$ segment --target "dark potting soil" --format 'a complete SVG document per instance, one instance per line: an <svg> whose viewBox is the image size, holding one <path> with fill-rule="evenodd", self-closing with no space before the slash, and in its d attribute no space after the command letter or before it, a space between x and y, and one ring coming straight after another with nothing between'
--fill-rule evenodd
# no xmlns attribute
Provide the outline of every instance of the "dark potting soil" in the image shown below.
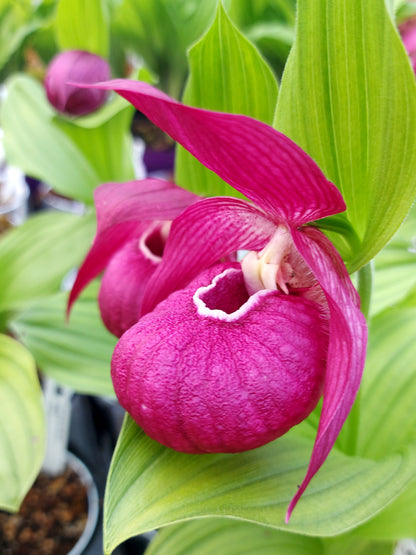
<svg viewBox="0 0 416 555"><path fill-rule="evenodd" d="M73 470L68 468L63 474L52 478L41 473L25 498L18 513L12 515L0 510L0 554L5 555L67 555L82 534L87 520L87 491L78 476Z"/></svg>

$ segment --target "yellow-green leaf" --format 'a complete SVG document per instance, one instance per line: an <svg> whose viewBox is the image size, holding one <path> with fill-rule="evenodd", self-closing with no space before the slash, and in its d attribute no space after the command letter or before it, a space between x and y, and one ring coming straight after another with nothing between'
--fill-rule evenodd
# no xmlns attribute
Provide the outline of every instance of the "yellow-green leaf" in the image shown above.
<svg viewBox="0 0 416 555"><path fill-rule="evenodd" d="M17 511L24 497L38 474L43 460L45 439L45 425L41 391L37 376L35 363L29 352L16 341L5 335L0 335L0 497L0 507L9 511Z"/></svg>

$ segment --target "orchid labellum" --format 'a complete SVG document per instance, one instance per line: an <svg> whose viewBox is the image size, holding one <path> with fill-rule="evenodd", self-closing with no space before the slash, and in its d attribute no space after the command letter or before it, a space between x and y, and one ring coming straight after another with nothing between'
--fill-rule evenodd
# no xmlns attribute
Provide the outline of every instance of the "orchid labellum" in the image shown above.
<svg viewBox="0 0 416 555"><path fill-rule="evenodd" d="M359 299L341 259L330 241L311 222L345 210L345 204L337 188L327 180L312 159L287 137L265 124L244 116L213 112L184 106L146 84L123 80L117 80L95 85L98 89L111 89L123 96L210 169L252 201L222 197L203 199L191 204L173 220L161 260L154 272L143 296L140 320L124 333L116 347L112 362L112 378L119 401L149 436L174 449L190 453L235 452L258 447L280 436L309 415L323 393L321 418L307 473L288 509L287 519L302 493L329 453L352 406L360 383L364 363L367 332L364 318L359 309ZM249 251L241 263L217 262L236 250Z"/></svg>

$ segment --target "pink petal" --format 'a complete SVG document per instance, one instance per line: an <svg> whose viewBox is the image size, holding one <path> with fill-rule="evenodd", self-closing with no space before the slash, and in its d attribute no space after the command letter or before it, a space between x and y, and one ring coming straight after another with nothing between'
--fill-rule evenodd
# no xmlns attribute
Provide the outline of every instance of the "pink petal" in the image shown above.
<svg viewBox="0 0 416 555"><path fill-rule="evenodd" d="M344 211L346 207L341 195L337 188L327 180L315 162L300 148L287 137L266 124L245 116L215 112L185 106L145 83L118 79L93 85L97 88L116 91L190 152L201 162L263 209L283 222L298 225Z"/></svg>
<svg viewBox="0 0 416 555"><path fill-rule="evenodd" d="M276 291L261 291L249 298L239 265L221 264L204 271L186 288L175 292L124 334L117 345L112 359L112 377L116 393L122 405L151 438L176 450L193 453L220 452L237 452L258 447L280 436L305 418L315 407L322 393L327 345L327 321L316 303Z"/></svg>
<svg viewBox="0 0 416 555"><path fill-rule="evenodd" d="M330 241L319 230L312 228L306 228L302 231L295 231L293 237L297 248L315 275L326 295L330 311L330 321L328 355L321 416L318 431L306 476L289 506L286 517L287 521L302 494L328 455L351 409L360 385L365 360L367 337L367 328L365 319L358 307L358 296L352 285L342 260Z"/></svg>
<svg viewBox="0 0 416 555"><path fill-rule="evenodd" d="M102 278L98 299L102 320L109 331L119 338L128 329L137 322L141 314L142 303L145 290L157 267L158 262L147 257L140 247L137 237L124 245L111 259Z"/></svg>
<svg viewBox="0 0 416 555"><path fill-rule="evenodd" d="M147 290L142 309L144 314L153 309L157 303L168 296L172 292L185 286L204 269L216 263L228 255L240 249L262 249L276 229L275 223L269 220L265 214L250 203L236 198L217 197L202 200L188 207L173 223L165 248L162 262L157 269Z"/></svg>
<svg viewBox="0 0 416 555"><path fill-rule="evenodd" d="M86 285L104 269L115 252L121 248L126 242L139 237L153 220L172 220L187 206L200 198L195 195L176 186L175 184L157 179L147 179L139 181L133 181L122 183L110 183L104 184L97 188L94 195L97 213L97 230L94 242L78 272L76 280L70 294L67 310L68 314L72 305Z"/></svg>

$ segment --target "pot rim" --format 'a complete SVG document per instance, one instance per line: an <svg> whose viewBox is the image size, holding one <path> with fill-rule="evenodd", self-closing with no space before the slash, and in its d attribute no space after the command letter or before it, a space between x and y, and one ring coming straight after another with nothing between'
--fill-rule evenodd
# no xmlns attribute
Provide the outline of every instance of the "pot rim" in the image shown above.
<svg viewBox="0 0 416 555"><path fill-rule="evenodd" d="M97 525L99 512L99 498L98 491L91 473L84 463L76 456L68 451L67 454L67 462L69 467L78 474L87 491L88 512L86 525L80 537L69 553L67 555L81 555L89 543L95 531Z"/></svg>

